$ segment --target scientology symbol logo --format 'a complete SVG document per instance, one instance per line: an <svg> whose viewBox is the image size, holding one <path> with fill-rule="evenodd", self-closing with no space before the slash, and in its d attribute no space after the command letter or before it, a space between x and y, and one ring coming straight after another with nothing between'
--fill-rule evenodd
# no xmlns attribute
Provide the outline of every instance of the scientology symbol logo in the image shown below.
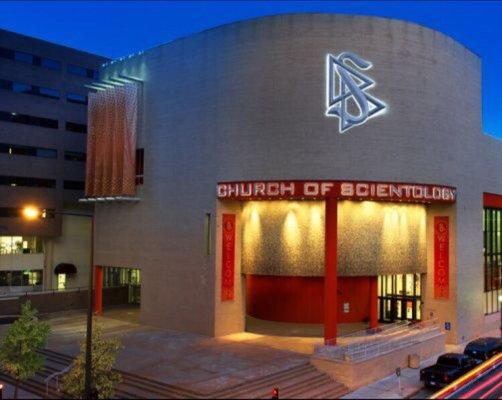
<svg viewBox="0 0 502 400"><path fill-rule="evenodd" d="M327 60L326 71L327 75L326 102L326 116L331 117L338 117L340 121L339 126L340 133L343 133L354 126L361 125L369 119L385 112L386 104L373 96L366 92L374 86L375 82L371 79L353 67L354 66L362 70L366 70L372 67L372 63L361 58L356 54L348 52L343 52L337 57L331 54L327 54ZM359 111L358 115L354 115L347 110L348 101L352 99ZM348 65L349 61L352 65Z"/></svg>

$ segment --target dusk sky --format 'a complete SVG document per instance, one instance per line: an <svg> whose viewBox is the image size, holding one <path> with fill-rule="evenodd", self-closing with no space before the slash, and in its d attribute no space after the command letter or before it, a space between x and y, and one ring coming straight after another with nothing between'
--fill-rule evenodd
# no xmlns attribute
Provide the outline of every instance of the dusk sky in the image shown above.
<svg viewBox="0 0 502 400"><path fill-rule="evenodd" d="M436 2L364 1L283 2L261 1L234 2L230 1L201 2L132 2L115 1L109 2L71 1L42 2L5 1L0 3L0 27L6 29L109 57L116 58L155 46L189 34L230 22L268 15L284 13L317 12L344 13L382 16L415 22L440 31L461 42L481 57L483 65L483 125L486 132L502 139L502 38L502 2L492 1L440 1Z"/></svg>

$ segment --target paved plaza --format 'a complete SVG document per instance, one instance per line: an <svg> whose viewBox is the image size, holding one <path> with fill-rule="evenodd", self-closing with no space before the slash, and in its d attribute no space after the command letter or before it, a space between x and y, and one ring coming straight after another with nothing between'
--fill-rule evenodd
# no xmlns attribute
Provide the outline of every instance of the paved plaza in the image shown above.
<svg viewBox="0 0 502 400"><path fill-rule="evenodd" d="M314 338L273 337L250 333L242 333L219 338L211 338L201 335L164 330L145 325L140 325L137 321L138 310L125 308L107 311L103 315L94 319L103 330L104 336L116 336L121 338L124 347L118 358L116 368L125 371L145 376L162 382L176 385L202 393L208 393L241 383L247 380L264 376L308 362L314 344L321 339ZM78 343L85 337L86 315L82 312L74 312L61 316L55 316L48 319L53 329L49 340L48 349L74 356L78 353Z"/></svg>

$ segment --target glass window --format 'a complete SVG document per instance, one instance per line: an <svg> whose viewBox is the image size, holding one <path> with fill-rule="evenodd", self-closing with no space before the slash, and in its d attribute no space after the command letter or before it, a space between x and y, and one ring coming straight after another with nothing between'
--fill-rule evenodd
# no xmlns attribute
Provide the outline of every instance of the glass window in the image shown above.
<svg viewBox="0 0 502 400"><path fill-rule="evenodd" d="M81 191L85 189L85 183L84 181L80 181L64 180L64 189L71 190L79 190Z"/></svg>
<svg viewBox="0 0 502 400"><path fill-rule="evenodd" d="M31 54L24 52L19 51L15 51L14 55L14 59L17 61L26 62L24 63L34 64L34 56Z"/></svg>
<svg viewBox="0 0 502 400"><path fill-rule="evenodd" d="M26 271L26 273L28 276L28 284L31 285L41 285L42 283L42 276L43 272L40 270L34 270L32 271Z"/></svg>
<svg viewBox="0 0 502 400"><path fill-rule="evenodd" d="M42 97L47 97L51 98L58 99L60 98L60 94L59 90L49 88L41 87L39 89L39 95L44 96Z"/></svg>
<svg viewBox="0 0 502 400"><path fill-rule="evenodd" d="M53 149L36 148L36 155L37 157L48 158L57 158L57 150Z"/></svg>
<svg viewBox="0 0 502 400"><path fill-rule="evenodd" d="M415 295L417 296L421 296L421 275L419 274L415 274Z"/></svg>
<svg viewBox="0 0 502 400"><path fill-rule="evenodd" d="M66 288L66 274L59 274L57 275L58 279L58 290L65 290Z"/></svg>
<svg viewBox="0 0 502 400"><path fill-rule="evenodd" d="M33 89L32 85L22 83L18 82L13 82L13 91L19 93L29 93L27 94L33 93Z"/></svg>
<svg viewBox="0 0 502 400"><path fill-rule="evenodd" d="M485 208L483 214L483 231L484 253L484 276L485 298L485 314L497 313L500 309L500 303L497 297L502 294L502 238L500 232L502 228L502 209Z"/></svg>
<svg viewBox="0 0 502 400"><path fill-rule="evenodd" d="M13 60L14 58L14 52L12 49L8 49L6 48L0 47L0 57Z"/></svg>
<svg viewBox="0 0 502 400"><path fill-rule="evenodd" d="M9 272L5 271L0 271L0 286L9 286L10 284L10 276Z"/></svg>
<svg viewBox="0 0 502 400"><path fill-rule="evenodd" d="M56 188L56 180L52 179L39 178L29 177L20 177L12 176L0 175L0 185L9 186L33 187Z"/></svg>
<svg viewBox="0 0 502 400"><path fill-rule="evenodd" d="M39 253L43 252L42 244L41 240L35 237L17 236L0 236L0 254L26 254Z"/></svg>
<svg viewBox="0 0 502 400"><path fill-rule="evenodd" d="M98 79L98 73L96 70L75 65L71 64L68 64L67 69L68 73L75 75L76 75L93 79Z"/></svg>
<svg viewBox="0 0 502 400"><path fill-rule="evenodd" d="M144 149L142 148L138 148L140 149L136 149L136 153L135 168L136 174L135 181L136 185L142 185L144 181Z"/></svg>
<svg viewBox="0 0 502 400"><path fill-rule="evenodd" d="M391 275L387 275L386 278L386 293L389 294L394 294L393 285L393 276Z"/></svg>
<svg viewBox="0 0 502 400"><path fill-rule="evenodd" d="M67 121L65 124L65 129L68 131L80 133L87 133L87 125L78 123L72 122Z"/></svg>
<svg viewBox="0 0 502 400"><path fill-rule="evenodd" d="M204 225L204 237L205 251L205 255L210 255L211 247L211 216L210 212L205 214Z"/></svg>
<svg viewBox="0 0 502 400"><path fill-rule="evenodd" d="M400 274L396 276L397 278L397 289L396 293L402 295L404 294L403 289L403 275Z"/></svg>
<svg viewBox="0 0 502 400"><path fill-rule="evenodd" d="M85 153L69 151L65 151L64 158L65 156L65 160L74 161L86 162L86 155Z"/></svg>
<svg viewBox="0 0 502 400"><path fill-rule="evenodd" d="M23 114L21 114L14 112L0 111L0 121L3 121L37 126L49 128L54 129L58 129L59 125L58 120L40 117Z"/></svg>
<svg viewBox="0 0 502 400"><path fill-rule="evenodd" d="M83 104L84 105L88 103L88 99L87 96L75 93L67 93L67 102L79 104Z"/></svg>
<svg viewBox="0 0 502 400"><path fill-rule="evenodd" d="M1 79L0 80L0 89L9 90L13 90L13 82L9 80Z"/></svg>
<svg viewBox="0 0 502 400"><path fill-rule="evenodd" d="M61 62L56 60L44 57L42 57L41 60L41 66L48 69L57 70L61 70Z"/></svg>

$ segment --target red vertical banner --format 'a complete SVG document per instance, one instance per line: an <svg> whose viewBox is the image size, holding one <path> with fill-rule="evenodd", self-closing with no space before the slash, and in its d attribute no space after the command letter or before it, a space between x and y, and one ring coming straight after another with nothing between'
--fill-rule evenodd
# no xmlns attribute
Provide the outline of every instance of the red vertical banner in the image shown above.
<svg viewBox="0 0 502 400"><path fill-rule="evenodd" d="M434 299L449 299L449 218L444 216L436 216L434 219Z"/></svg>
<svg viewBox="0 0 502 400"><path fill-rule="evenodd" d="M235 260L235 223L236 221L235 214L222 214L222 262L221 285L221 301L229 301L234 300L234 282Z"/></svg>
<svg viewBox="0 0 502 400"><path fill-rule="evenodd" d="M95 285L94 302L95 314L99 315L102 314L103 309L103 305L102 301L103 299L102 295L103 287L103 267L101 266L95 266Z"/></svg>

